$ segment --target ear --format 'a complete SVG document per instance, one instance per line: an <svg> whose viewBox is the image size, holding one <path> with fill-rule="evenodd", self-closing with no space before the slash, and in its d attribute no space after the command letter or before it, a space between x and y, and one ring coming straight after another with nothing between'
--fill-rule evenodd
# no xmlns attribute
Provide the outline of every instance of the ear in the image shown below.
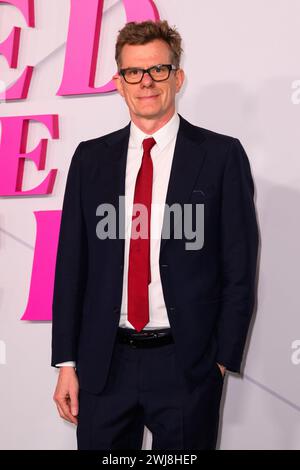
<svg viewBox="0 0 300 470"><path fill-rule="evenodd" d="M117 71L113 76L112 78L115 84L117 90L122 97L124 97L123 85L122 83L120 74Z"/></svg>
<svg viewBox="0 0 300 470"><path fill-rule="evenodd" d="M177 94L180 90L184 82L185 77L185 73L184 72L181 68L176 71L176 92Z"/></svg>

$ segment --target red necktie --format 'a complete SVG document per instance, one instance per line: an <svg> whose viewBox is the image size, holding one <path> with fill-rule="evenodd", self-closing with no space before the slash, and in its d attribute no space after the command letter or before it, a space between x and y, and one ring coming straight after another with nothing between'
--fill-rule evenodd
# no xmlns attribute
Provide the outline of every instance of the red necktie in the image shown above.
<svg viewBox="0 0 300 470"><path fill-rule="evenodd" d="M132 226L129 253L128 278L128 320L137 331L141 331L145 325L149 322L149 306L148 285L151 281L150 260L150 231L151 209L152 193L153 167L150 152L155 143L156 143L153 137L143 140L143 147L144 151L141 166L138 173L135 186L134 200L134 204L143 204L143 211L133 210L132 224L137 216L140 223ZM137 237L138 232L142 235Z"/></svg>

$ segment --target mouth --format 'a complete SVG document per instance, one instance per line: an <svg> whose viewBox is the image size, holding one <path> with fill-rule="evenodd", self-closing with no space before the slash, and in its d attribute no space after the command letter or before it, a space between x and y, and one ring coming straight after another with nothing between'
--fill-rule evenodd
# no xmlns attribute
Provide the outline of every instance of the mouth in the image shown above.
<svg viewBox="0 0 300 470"><path fill-rule="evenodd" d="M151 100L156 98L160 95L150 95L152 96L138 97L138 99L143 100L147 100L145 101L150 100Z"/></svg>

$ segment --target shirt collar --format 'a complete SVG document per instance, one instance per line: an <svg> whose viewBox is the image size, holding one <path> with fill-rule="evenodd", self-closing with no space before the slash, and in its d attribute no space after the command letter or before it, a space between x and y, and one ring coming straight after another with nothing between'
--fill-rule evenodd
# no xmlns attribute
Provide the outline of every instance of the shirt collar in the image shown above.
<svg viewBox="0 0 300 470"><path fill-rule="evenodd" d="M142 144L143 140L150 137L154 138L158 147L160 151L164 149L171 141L176 135L178 131L180 121L179 116L177 112L175 112L171 119L163 126L157 131L150 135L146 134L138 127L131 120L130 133L130 138L132 146L139 149L142 149Z"/></svg>

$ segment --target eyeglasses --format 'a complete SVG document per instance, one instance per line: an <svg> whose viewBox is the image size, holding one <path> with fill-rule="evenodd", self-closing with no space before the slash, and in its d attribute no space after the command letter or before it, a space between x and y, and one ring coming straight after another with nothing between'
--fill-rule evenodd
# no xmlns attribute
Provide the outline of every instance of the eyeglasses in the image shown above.
<svg viewBox="0 0 300 470"><path fill-rule="evenodd" d="M158 64L147 69L137 68L138 67L133 67L122 69L121 68L119 72L123 77L126 82L130 84L136 84L141 82L145 73L148 73L152 79L157 82L163 81L168 79L170 75L171 70L179 70L174 65L170 64Z"/></svg>

